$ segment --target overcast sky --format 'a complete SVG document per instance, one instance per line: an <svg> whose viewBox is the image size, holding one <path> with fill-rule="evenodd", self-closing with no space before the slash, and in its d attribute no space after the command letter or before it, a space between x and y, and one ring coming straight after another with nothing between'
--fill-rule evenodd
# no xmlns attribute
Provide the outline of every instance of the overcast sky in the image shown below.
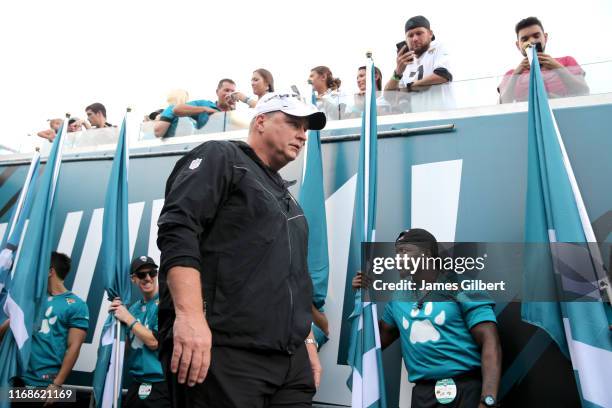
<svg viewBox="0 0 612 408"><path fill-rule="evenodd" d="M85 105L99 101L106 105L110 122L118 125L127 106L133 106L139 116L164 106L167 92L178 87L188 90L192 99L213 99L216 82L223 77L234 78L240 90L250 93L250 77L254 69L264 67L272 71L278 88L304 84L312 67L325 64L342 80L344 92L354 93L356 68L363 64L366 50L372 50L375 63L381 68L386 82L394 67L395 43L403 39L405 19L421 13L430 19L435 36L453 53L455 80L499 75L518 64L520 57L515 47L514 24L528 15L539 16L549 34L548 53L554 56L572 55L582 64L612 59L612 0L584 0L572 3L551 0L530 2L468 1L441 0L424 2L390 1L349 2L343 1L220 1L152 1L81 0L43 1L21 0L5 4L0 15L0 42L2 61L0 68L0 116L2 127L0 143L16 147L26 135L48 127L45 120L68 112L83 118ZM607 72L612 72L612 64L607 64Z"/></svg>

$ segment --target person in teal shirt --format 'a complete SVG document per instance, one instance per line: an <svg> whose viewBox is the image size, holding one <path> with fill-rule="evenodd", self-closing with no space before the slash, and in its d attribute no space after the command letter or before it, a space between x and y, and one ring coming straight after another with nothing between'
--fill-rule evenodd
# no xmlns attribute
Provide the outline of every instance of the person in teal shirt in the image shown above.
<svg viewBox="0 0 612 408"><path fill-rule="evenodd" d="M74 366L79 355L81 346L85 339L89 326L89 314L87 304L64 286L64 281L70 270L71 260L67 255L52 251L48 279L48 285L47 290L49 295L45 298L43 307L44 313L40 326L33 336L30 356L27 370L20 377L13 379L13 386L43 387L52 390L60 390ZM8 319L3 326L8 325Z"/></svg>
<svg viewBox="0 0 612 408"><path fill-rule="evenodd" d="M162 367L158 359L158 343L157 339L158 323L158 306L159 300L157 280L158 267L153 259L147 256L142 256L133 260L131 267L132 282L137 286L142 295L142 299L137 301L127 309L118 297L112 302L109 311L114 313L116 318L127 326L129 343L127 365L132 381L123 403L125 407L135 408L148 407L170 407L170 398Z"/></svg>
<svg viewBox="0 0 612 408"><path fill-rule="evenodd" d="M481 295L477 299L465 292L435 292L417 290L415 296L408 301L391 300L386 306L379 324L381 347L385 348L399 338L401 343L401 349L409 380L415 384L412 393L412 408L480 408L497 406L497 396L501 371L501 349L493 307L494 303ZM401 232L396 241L396 253L410 257L438 257L438 246L435 237L425 230L416 228ZM411 276L418 289L423 283L441 282L454 278L447 272L420 268ZM365 286L368 280L359 272L352 282L355 289Z"/></svg>

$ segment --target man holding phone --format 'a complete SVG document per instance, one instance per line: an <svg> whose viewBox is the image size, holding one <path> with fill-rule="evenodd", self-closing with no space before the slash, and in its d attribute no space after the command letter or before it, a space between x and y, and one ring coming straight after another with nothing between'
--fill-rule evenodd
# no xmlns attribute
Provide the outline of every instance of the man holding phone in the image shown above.
<svg viewBox="0 0 612 408"><path fill-rule="evenodd" d="M516 68L507 71L498 89L501 103L508 103L518 101L527 101L529 92L529 72L530 68L527 56L527 49L531 44L536 47L543 78L548 95L552 98L559 97L589 95L589 88L584 78L585 73L573 57L569 56L554 58L545 53L548 36L543 29L543 25L537 17L528 17L518 22L514 29L517 36L516 47L524 57Z"/></svg>
<svg viewBox="0 0 612 408"><path fill-rule="evenodd" d="M400 93L390 91L404 91L410 93L410 111L415 112L450 109L455 108L455 102L451 84L452 78L449 55L435 38L429 22L424 16L414 16L407 20L405 27L405 41L396 44L398 51L396 62L396 67L391 78L385 86L385 99L396 102Z"/></svg>

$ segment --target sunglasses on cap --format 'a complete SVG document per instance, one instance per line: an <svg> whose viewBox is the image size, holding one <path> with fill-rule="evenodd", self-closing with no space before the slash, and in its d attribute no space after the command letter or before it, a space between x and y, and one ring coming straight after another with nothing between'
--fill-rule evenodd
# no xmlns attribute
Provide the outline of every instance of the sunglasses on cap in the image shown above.
<svg viewBox="0 0 612 408"><path fill-rule="evenodd" d="M155 278L158 274L158 270L156 269L152 269L154 270L146 271L138 271L134 272L134 275L139 279L145 279L148 274L150 278Z"/></svg>

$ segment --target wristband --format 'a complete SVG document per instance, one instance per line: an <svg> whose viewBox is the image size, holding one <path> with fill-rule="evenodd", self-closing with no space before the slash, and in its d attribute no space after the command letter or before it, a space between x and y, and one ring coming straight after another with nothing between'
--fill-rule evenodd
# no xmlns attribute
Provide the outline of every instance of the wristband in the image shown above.
<svg viewBox="0 0 612 408"><path fill-rule="evenodd" d="M138 321L136 318L128 327L128 331L131 331L135 325L135 324L139 322Z"/></svg>
<svg viewBox="0 0 612 408"><path fill-rule="evenodd" d="M402 76L398 75L394 69L392 76L392 79L399 82L402 78Z"/></svg>
<svg viewBox="0 0 612 408"><path fill-rule="evenodd" d="M247 104L249 103L250 99L247 95L244 100L244 103Z"/></svg>
<svg viewBox="0 0 612 408"><path fill-rule="evenodd" d="M314 339L310 338L306 338L304 341L304 342L306 345L310 344L314 344L317 349L318 349L318 345L316 341Z"/></svg>

